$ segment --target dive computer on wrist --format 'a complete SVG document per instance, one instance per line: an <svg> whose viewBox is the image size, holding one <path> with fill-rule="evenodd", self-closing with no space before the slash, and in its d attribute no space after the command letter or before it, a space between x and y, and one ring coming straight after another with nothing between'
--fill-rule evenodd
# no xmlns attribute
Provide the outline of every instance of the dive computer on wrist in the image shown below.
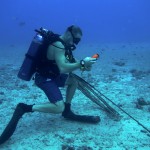
<svg viewBox="0 0 150 150"><path fill-rule="evenodd" d="M80 63L81 67L79 68L84 69L85 67L85 61L84 60L80 60Z"/></svg>

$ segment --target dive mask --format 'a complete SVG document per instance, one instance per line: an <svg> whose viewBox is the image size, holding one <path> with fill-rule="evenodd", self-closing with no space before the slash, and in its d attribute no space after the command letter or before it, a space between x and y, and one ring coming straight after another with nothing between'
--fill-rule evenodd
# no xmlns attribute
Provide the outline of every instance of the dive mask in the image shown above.
<svg viewBox="0 0 150 150"><path fill-rule="evenodd" d="M71 34L73 39L73 43L77 45L80 41L81 39L82 38L78 38L73 35L72 30L73 26L71 26L67 29L69 30Z"/></svg>

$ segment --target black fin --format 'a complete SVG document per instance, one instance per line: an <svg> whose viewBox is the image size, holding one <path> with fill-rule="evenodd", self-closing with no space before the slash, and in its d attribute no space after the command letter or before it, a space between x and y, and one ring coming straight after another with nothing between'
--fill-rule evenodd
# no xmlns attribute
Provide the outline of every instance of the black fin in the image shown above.
<svg viewBox="0 0 150 150"><path fill-rule="evenodd" d="M19 103L16 108L11 119L6 127L3 132L1 136L0 137L0 145L7 141L13 134L21 117L22 117L24 113L28 112L32 112L32 106L34 105L28 105L21 103Z"/></svg>
<svg viewBox="0 0 150 150"><path fill-rule="evenodd" d="M89 123L99 123L100 121L100 117L99 116L95 116L81 115L77 115L70 111L68 114L64 114L64 112L62 115L63 117L70 120L82 122Z"/></svg>

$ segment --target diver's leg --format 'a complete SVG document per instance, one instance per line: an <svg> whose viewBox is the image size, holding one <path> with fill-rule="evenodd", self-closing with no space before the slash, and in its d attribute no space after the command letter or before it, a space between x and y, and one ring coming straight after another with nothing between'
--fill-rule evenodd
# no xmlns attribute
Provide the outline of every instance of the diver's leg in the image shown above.
<svg viewBox="0 0 150 150"><path fill-rule="evenodd" d="M94 116L80 115L74 114L71 110L71 102L73 97L75 93L75 91L78 85L78 83L76 79L72 77L71 77L67 80L66 84L68 84L66 95L65 109L64 110L62 114L63 117L67 119L77 121L91 123L96 123L100 122L100 117L98 116Z"/></svg>
<svg viewBox="0 0 150 150"><path fill-rule="evenodd" d="M66 101L65 102L67 103L71 103L72 100L78 85L77 81L72 77L69 77L66 82L67 87L66 94Z"/></svg>
<svg viewBox="0 0 150 150"><path fill-rule="evenodd" d="M44 104L38 105L29 105L21 103L18 104L12 117L9 123L8 124L0 137L0 144L2 144L10 138L14 132L17 126L18 122L23 115L24 113L36 111L40 112L51 113L61 113L64 109L64 102L61 100L63 99L60 91L57 85L53 81L49 82L50 81L45 81L45 79L39 81L37 81L40 85L39 87L44 91L51 103Z"/></svg>
<svg viewBox="0 0 150 150"><path fill-rule="evenodd" d="M16 108L11 119L6 127L0 137L0 145L2 144L10 138L14 132L17 126L18 122L20 119L24 114L24 113L29 112L33 112L32 109L33 105L28 105L21 103L19 103Z"/></svg>
<svg viewBox="0 0 150 150"><path fill-rule="evenodd" d="M26 113L31 112L38 111L36 112L52 113L62 113L64 109L64 102L62 101L57 101L59 102L54 103L56 104L50 103L38 105L28 105L23 103L19 103L16 108L11 119L4 130L0 137L0 145L7 141L13 134L21 117Z"/></svg>
<svg viewBox="0 0 150 150"><path fill-rule="evenodd" d="M39 75L38 74L35 80L36 85L45 93L50 102L51 103L42 104L38 105L34 105L33 107L33 111L48 113L60 113L64 110L64 106L63 97L59 88L60 86L64 86L65 81L64 83L62 83L61 78L62 78L64 77L59 76L53 79L48 79L43 77ZM66 76L65 78L67 78Z"/></svg>
<svg viewBox="0 0 150 150"><path fill-rule="evenodd" d="M64 108L64 103L61 99L61 101L59 101L55 103L50 103L42 104L34 105L32 109L34 111L39 112L50 113L54 113L55 114L63 112Z"/></svg>

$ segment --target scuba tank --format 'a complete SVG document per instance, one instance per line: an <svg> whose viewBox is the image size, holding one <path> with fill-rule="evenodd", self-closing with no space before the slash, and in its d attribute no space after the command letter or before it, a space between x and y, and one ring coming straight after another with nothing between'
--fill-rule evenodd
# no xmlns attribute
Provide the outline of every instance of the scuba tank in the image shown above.
<svg viewBox="0 0 150 150"><path fill-rule="evenodd" d="M37 33L33 39L27 52L25 56L25 58L19 71L18 76L21 79L27 81L31 80L32 76L35 72L36 70L37 62L39 61L41 53L43 46L44 40L42 35L38 33Z"/></svg>

